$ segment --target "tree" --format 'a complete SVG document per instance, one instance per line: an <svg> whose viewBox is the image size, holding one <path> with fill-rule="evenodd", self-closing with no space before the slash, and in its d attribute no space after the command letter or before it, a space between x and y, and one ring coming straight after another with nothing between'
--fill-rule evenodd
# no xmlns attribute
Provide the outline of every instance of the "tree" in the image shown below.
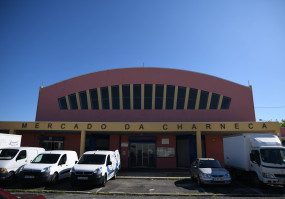
<svg viewBox="0 0 285 199"><path fill-rule="evenodd" d="M285 120L283 118L280 123L280 127L285 127Z"/></svg>

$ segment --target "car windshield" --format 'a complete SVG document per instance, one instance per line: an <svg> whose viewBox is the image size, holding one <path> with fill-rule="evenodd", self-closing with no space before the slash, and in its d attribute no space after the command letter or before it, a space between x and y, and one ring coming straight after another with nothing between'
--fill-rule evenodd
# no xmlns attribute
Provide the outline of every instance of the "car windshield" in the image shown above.
<svg viewBox="0 0 285 199"><path fill-rule="evenodd" d="M31 162L34 163L49 164L55 164L58 160L60 156L60 154L40 154Z"/></svg>
<svg viewBox="0 0 285 199"><path fill-rule="evenodd" d="M199 163L199 168L220 168L222 167L219 161L217 160L200 160Z"/></svg>
<svg viewBox="0 0 285 199"><path fill-rule="evenodd" d="M16 149L0 149L0 160L10 160L14 158L18 152L20 150Z"/></svg>
<svg viewBox="0 0 285 199"><path fill-rule="evenodd" d="M267 163L280 164L285 164L285 149L282 149L278 148L276 149L262 149L260 150L261 154L261 158L263 162Z"/></svg>
<svg viewBox="0 0 285 199"><path fill-rule="evenodd" d="M106 155L90 154L85 154L87 155L83 155L80 159L78 163L79 164L93 164L97 165L96 164L100 165L105 163Z"/></svg>

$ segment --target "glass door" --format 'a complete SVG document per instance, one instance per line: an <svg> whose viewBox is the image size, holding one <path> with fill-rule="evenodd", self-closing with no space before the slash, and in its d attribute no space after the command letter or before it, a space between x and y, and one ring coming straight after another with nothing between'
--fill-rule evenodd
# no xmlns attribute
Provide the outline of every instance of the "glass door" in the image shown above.
<svg viewBox="0 0 285 199"><path fill-rule="evenodd" d="M143 167L141 168L148 167L155 167L155 144L153 143L131 143L130 146L130 167Z"/></svg>

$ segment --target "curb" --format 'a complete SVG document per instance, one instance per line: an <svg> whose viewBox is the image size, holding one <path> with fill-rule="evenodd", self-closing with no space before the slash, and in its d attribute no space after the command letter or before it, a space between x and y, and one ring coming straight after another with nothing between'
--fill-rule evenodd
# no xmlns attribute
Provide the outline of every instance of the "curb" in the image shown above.
<svg viewBox="0 0 285 199"><path fill-rule="evenodd" d="M73 194L100 195L110 195L131 196L167 196L178 197L182 196L205 197L205 196L212 197L218 197L216 196L225 197L284 197L285 195L283 194L214 194L204 193L206 194L198 193L188 193L190 194L184 193L138 193L118 192L98 192L78 191L67 191L47 190L31 190L11 189L5 189L5 191L10 192L17 193L15 192L28 193L37 193L42 194L46 193L63 194Z"/></svg>
<svg viewBox="0 0 285 199"><path fill-rule="evenodd" d="M180 180L187 179L191 179L191 177L151 177L135 176L117 176L118 179L145 179L154 180L152 179L161 180Z"/></svg>

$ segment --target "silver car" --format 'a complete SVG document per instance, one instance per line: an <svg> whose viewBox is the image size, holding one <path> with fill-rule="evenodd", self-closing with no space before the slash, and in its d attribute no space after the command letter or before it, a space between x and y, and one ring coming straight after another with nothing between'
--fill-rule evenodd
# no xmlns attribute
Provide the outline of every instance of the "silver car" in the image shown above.
<svg viewBox="0 0 285 199"><path fill-rule="evenodd" d="M205 184L230 184L231 182L231 178L229 173L226 169L222 167L219 161L212 158L199 158L194 161L191 166L190 171L190 175L191 179L196 180L197 180L198 185Z"/></svg>

